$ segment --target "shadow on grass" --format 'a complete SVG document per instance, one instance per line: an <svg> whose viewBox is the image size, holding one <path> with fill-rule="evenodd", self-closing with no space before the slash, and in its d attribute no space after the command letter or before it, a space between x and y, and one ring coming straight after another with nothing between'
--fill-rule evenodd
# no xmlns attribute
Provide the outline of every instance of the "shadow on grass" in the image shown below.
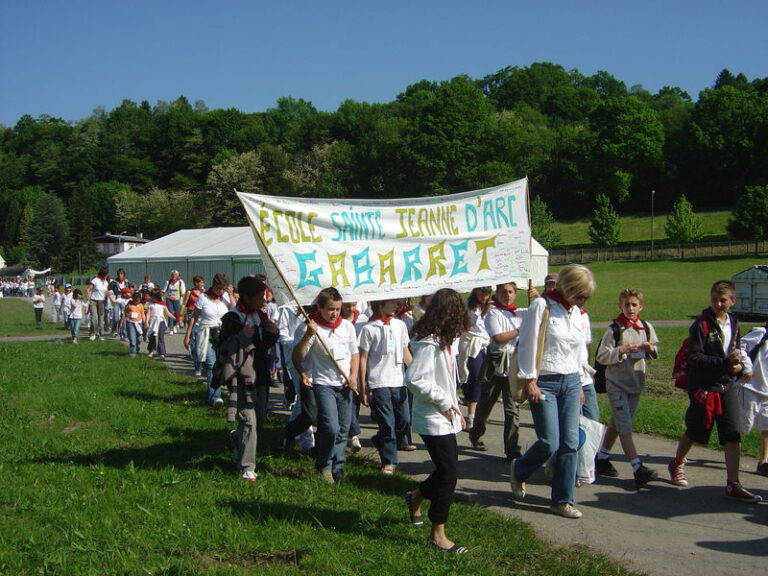
<svg viewBox="0 0 768 576"><path fill-rule="evenodd" d="M144 402L181 403L198 403L202 406L205 393L203 389L197 390L187 390L189 391L173 394L155 394L148 392L142 392L118 391L115 395L121 397Z"/></svg>
<svg viewBox="0 0 768 576"><path fill-rule="evenodd" d="M222 449L229 446L228 431L224 430L213 432L207 430L168 428L165 432L176 440L142 447L133 447L117 448L85 454L33 458L32 462L43 463L56 463L71 464L88 467L98 465L119 469L124 469L130 465L142 468L154 468L173 467L177 469L212 470L233 468L232 458Z"/></svg>

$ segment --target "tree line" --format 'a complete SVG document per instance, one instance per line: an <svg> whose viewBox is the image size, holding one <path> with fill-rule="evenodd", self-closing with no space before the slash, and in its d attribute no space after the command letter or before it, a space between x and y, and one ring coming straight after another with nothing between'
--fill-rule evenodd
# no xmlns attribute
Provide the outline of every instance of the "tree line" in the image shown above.
<svg viewBox="0 0 768 576"><path fill-rule="evenodd" d="M6 260L68 269L97 260L92 237L105 232L142 232L150 239L182 228L246 224L245 215L232 189L274 195L352 198L420 197L488 187L528 175L533 198L533 223L549 248L559 241L544 231L554 218L593 216L611 222L611 212L648 212L653 189L658 210L668 210L683 197L697 209L729 205L749 192L760 207L768 179L768 78L752 80L724 69L696 100L678 87L665 87L653 94L639 86L628 87L606 71L587 76L553 63L536 63L526 67L508 67L477 80L463 75L443 82L421 81L408 87L391 102L376 104L347 100L334 112L320 111L302 98L286 97L264 112L245 113L235 109L208 109L203 102L192 103L184 97L154 105L125 101L113 110L96 109L90 117L74 122L48 116L22 116L13 128L0 127L0 245ZM596 233L594 242L603 242L612 235Z"/></svg>

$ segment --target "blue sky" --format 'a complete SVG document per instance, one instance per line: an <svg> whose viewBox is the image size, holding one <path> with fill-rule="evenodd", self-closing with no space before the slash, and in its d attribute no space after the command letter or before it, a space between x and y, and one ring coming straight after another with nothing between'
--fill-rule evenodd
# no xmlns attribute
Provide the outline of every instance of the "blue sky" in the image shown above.
<svg viewBox="0 0 768 576"><path fill-rule="evenodd" d="M235 107L245 112L259 112L274 106L278 98L289 95L311 101L318 109L333 111L344 100L390 102L409 85L422 80L447 80L462 73L477 79L502 68L546 61L589 75L603 69L630 86L638 84L653 92L666 85L680 86L696 99L699 91L712 85L718 72L725 67L750 79L768 76L768 0L613 1L579 0L434 1L298 0L291 1L199 0L0 0L0 124L12 127L22 115L48 115L74 121L86 118L97 106L110 110L126 99L154 103L184 95L192 102L202 99L210 109Z"/></svg>

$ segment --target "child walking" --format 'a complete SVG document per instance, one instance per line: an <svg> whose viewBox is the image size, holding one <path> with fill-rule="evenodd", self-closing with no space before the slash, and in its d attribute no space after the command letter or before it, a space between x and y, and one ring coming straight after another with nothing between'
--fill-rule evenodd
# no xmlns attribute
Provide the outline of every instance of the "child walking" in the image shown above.
<svg viewBox="0 0 768 576"><path fill-rule="evenodd" d="M385 300L371 302L373 315L363 327L359 336L360 362L360 397L362 404L370 406L371 415L378 426L378 431L372 440L379 453L381 463L380 472L384 474L392 474L398 463L397 451L399 438L405 436L410 426L410 417L407 390L404 383L404 367L411 364L411 356L408 346L408 331L405 323L394 317L400 300Z"/></svg>
<svg viewBox="0 0 768 576"><path fill-rule="evenodd" d="M166 354L165 339L168 323L172 319L172 315L169 311L163 299L163 292L158 288L154 288L150 290L150 301L148 307L148 354L150 357L155 356L155 351L159 359L164 359Z"/></svg>
<svg viewBox="0 0 768 576"><path fill-rule="evenodd" d="M225 381L230 380L230 401L235 397L238 428L230 432L230 437L241 478L247 481L257 481L256 467L257 437L259 425L266 415L269 385L271 380L269 351L278 339L278 328L262 310L265 300L266 284L251 276L240 278L237 288L239 297L236 307L223 315L219 340L218 355L225 359L223 376Z"/></svg>
<svg viewBox="0 0 768 576"><path fill-rule="evenodd" d="M761 432L760 454L756 472L761 475L768 476L768 321L764 327L757 327L750 331L742 340L742 344L752 363L752 372L749 378L745 376L742 380L739 392L741 409L741 434L748 434L755 425Z"/></svg>
<svg viewBox="0 0 768 576"><path fill-rule="evenodd" d="M447 537L445 530L457 480L458 449L456 436L466 425L458 405L456 378L457 371L455 347L460 334L469 328L469 321L466 309L460 295L452 289L440 289L433 296L429 307L414 327L413 360L406 374L406 384L414 396L412 424L413 431L420 434L436 469L420 484L417 489L404 495L411 523L415 525L422 525L421 506L424 500L430 500L429 517L432 525L428 546L444 551L460 554L468 552L467 548L457 545Z"/></svg>
<svg viewBox="0 0 768 576"><path fill-rule="evenodd" d="M37 328L42 328L42 317L46 298L43 292L43 287L38 287L32 301L35 317L35 323Z"/></svg>
<svg viewBox="0 0 768 576"><path fill-rule="evenodd" d="M72 293L71 297L68 301L65 317L68 318L71 335L73 343L77 345L80 326L81 322L87 311L88 306L87 302L83 299L83 295L81 289L75 289Z"/></svg>
<svg viewBox="0 0 768 576"><path fill-rule="evenodd" d="M634 417L642 394L645 388L646 359L658 359L658 338L652 325L639 319L644 306L643 294L639 290L630 288L621 291L619 295L619 308L621 312L613 321L600 342L596 356L597 362L605 365L606 391L612 414L600 449L596 458L596 473L608 477L618 477L618 472L610 460L610 451L618 437L625 455L632 466L636 485L641 486L657 478L659 473L643 465L638 455L632 433Z"/></svg>
<svg viewBox="0 0 768 576"><path fill-rule="evenodd" d="M129 343L129 357L136 357L139 352L140 344L140 339L144 332L143 330L146 326L146 318L144 306L142 302L142 294L138 291L133 293L130 301L126 305L120 323L126 333Z"/></svg>
<svg viewBox="0 0 768 576"><path fill-rule="evenodd" d="M299 327L296 334L296 346L293 353L294 364L300 373L309 374L317 406L316 468L322 479L330 484L340 481L344 476L345 453L352 409L352 394L357 391L359 356L354 325L341 317L342 298L337 289L330 287L320 291L316 300L318 310L310 316L309 322ZM345 373L340 375L337 365ZM320 344L321 338L326 347Z"/></svg>
<svg viewBox="0 0 768 576"><path fill-rule="evenodd" d="M740 447L740 408L736 380L744 370L744 359L740 351L740 327L736 318L729 313L736 301L734 284L726 279L713 283L710 293L710 308L704 310L689 328L688 361L688 387L689 405L685 417L686 430L679 439L675 457L670 460L668 467L672 483L679 486L688 486L685 470L686 457L695 443L707 444L716 423L719 440L724 449L727 477L725 493L726 497L745 502L756 502L763 499L753 494L742 486L739 479Z"/></svg>

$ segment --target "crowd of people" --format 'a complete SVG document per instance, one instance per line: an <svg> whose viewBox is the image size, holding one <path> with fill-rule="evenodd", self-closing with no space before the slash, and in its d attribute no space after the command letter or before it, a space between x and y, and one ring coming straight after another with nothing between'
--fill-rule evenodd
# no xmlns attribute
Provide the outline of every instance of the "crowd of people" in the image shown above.
<svg viewBox="0 0 768 576"><path fill-rule="evenodd" d="M70 326L75 343L81 320L89 318L91 340L110 334L129 341L129 354L135 357L146 339L148 354L165 357L164 335L184 329L184 343L194 362L195 375L206 380L206 402L213 408L227 406L227 420L238 425L229 434L240 476L247 481L257 481L257 437L265 422L269 385L281 379L291 410L284 432L284 448L311 454L319 478L332 485L343 480L347 450L360 450L359 406L367 406L378 429L370 441L380 457L379 472L391 476L398 466L398 451L417 449L410 434L419 434L435 469L416 489L403 495L410 523L423 524L422 503L429 500L430 546L459 554L468 551L448 537L445 529L459 473L457 434L467 431L470 448L484 452L488 418L500 396L503 404L503 447L509 464L512 499L526 498L526 481L542 466L551 482L550 510L561 517L578 520L583 514L576 506L576 487L597 477L619 475L611 460L613 446L618 439L639 488L657 479L660 474L642 463L633 436L633 423L645 385L647 363L658 358L659 339L652 324L640 318L645 298L640 290L628 288L618 294L618 314L601 337L595 357L604 370L604 389L611 412L606 431L582 475L580 421L600 419L594 368L590 363L592 336L585 305L597 286L589 268L572 264L546 277L544 291L528 288L529 308L517 307L518 286L514 282L472 289L466 302L455 290L441 289L413 304L411 300L387 299L370 302L346 302L333 286L320 290L313 305L302 311L297 305L276 306L264 276L245 276L234 287L224 274L216 274L206 290L204 277L195 276L189 291L175 269L161 288L146 277L140 287L129 283L121 269L113 280L103 267L82 294L67 284L54 293L54 314ZM689 407L685 415L685 431L668 466L671 483L686 487L685 459L695 443L706 444L715 426L726 453L726 497L751 503L760 499L739 483L740 436L756 425L763 435L757 472L768 476L768 324L742 337L738 320L728 312L735 302L735 288L730 281L719 281L710 288L710 306L691 324L687 351ZM528 401L537 439L523 454L519 439L519 404Z"/></svg>

